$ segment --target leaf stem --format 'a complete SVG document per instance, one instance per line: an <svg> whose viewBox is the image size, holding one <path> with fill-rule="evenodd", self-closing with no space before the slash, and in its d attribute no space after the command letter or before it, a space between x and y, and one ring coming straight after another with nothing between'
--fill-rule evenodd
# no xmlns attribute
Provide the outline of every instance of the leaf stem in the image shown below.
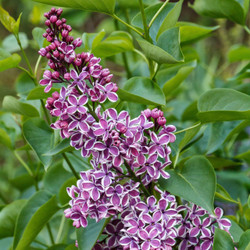
<svg viewBox="0 0 250 250"><path fill-rule="evenodd" d="M34 177L33 173L29 167L19 155L16 150L14 150L14 154L19 161L27 171L28 172L30 176Z"/></svg>
<svg viewBox="0 0 250 250"><path fill-rule="evenodd" d="M62 153L63 158L64 158L67 163L73 174L76 178L77 179L79 179L79 175L78 175L70 161L65 153Z"/></svg>
<svg viewBox="0 0 250 250"><path fill-rule="evenodd" d="M86 105L88 109L88 112L94 117L97 122L99 121L99 119L94 111L93 109L92 111L92 109L88 103Z"/></svg>
<svg viewBox="0 0 250 250"><path fill-rule="evenodd" d="M201 122L199 122L199 123L185 129L175 132L174 134L177 134L185 132L192 129L201 125Z"/></svg>
<svg viewBox="0 0 250 250"><path fill-rule="evenodd" d="M250 35L250 30L245 24L244 28L246 32Z"/></svg>
<svg viewBox="0 0 250 250"><path fill-rule="evenodd" d="M46 224L46 225L48 232L52 245L56 244L55 243L51 228L49 223Z"/></svg>
<svg viewBox="0 0 250 250"><path fill-rule="evenodd" d="M31 67L30 63L26 55L26 53L25 53L20 40L18 35L15 36L18 44L22 52L24 58L28 67L30 72L34 72L33 71Z"/></svg>
<svg viewBox="0 0 250 250"><path fill-rule="evenodd" d="M142 33L135 28L131 25L127 23L121 19L115 14L113 14L110 16L116 19L116 20L122 23L129 28L134 31L138 34L143 37L143 33Z"/></svg>
<svg viewBox="0 0 250 250"><path fill-rule="evenodd" d="M41 61L42 57L40 54L39 56L36 63L34 71L34 75L36 78L37 74L38 68Z"/></svg>
<svg viewBox="0 0 250 250"><path fill-rule="evenodd" d="M166 0L159 9L153 17L150 22L148 26L148 29L150 29L150 28L156 19L163 9L167 4L169 1L170 0Z"/></svg>
<svg viewBox="0 0 250 250"><path fill-rule="evenodd" d="M57 235L55 243L58 244L56 243L60 243L60 238L61 238L64 226L66 217L65 216L63 213L61 221Z"/></svg>

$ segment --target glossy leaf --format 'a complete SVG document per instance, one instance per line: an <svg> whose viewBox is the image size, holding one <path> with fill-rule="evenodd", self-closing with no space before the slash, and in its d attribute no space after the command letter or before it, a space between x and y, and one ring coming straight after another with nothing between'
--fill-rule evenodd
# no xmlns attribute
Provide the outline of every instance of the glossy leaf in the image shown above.
<svg viewBox="0 0 250 250"><path fill-rule="evenodd" d="M241 166L242 164L242 163L238 161L234 161L230 159L224 158L213 156L208 156L207 158L216 170L217 169L221 169L229 167L229 168L233 166Z"/></svg>
<svg viewBox="0 0 250 250"><path fill-rule="evenodd" d="M15 83L15 87L16 91L18 94L18 96L26 98L29 93L34 87L34 83L27 73L23 72L17 78Z"/></svg>
<svg viewBox="0 0 250 250"><path fill-rule="evenodd" d="M67 7L84 10L96 12L101 12L105 13L110 14L114 13L115 3L117 1L113 0L90 0L92 1L86 0L74 0L70 1L66 0L34 0L34 1L46 4L59 6L62 7Z"/></svg>
<svg viewBox="0 0 250 250"><path fill-rule="evenodd" d="M19 215L18 218L15 230L14 239L14 244L13 242L14 249L19 250L25 250L31 243L35 239L37 235L47 223L52 216L59 210L57 203L56 197L47 192L43 190L44 191L39 191L34 194L27 202L24 206Z"/></svg>
<svg viewBox="0 0 250 250"><path fill-rule="evenodd" d="M18 66L21 60L21 58L18 54L14 53L15 54L11 55L8 57L2 59L1 57L0 62L0 72L3 71L8 70L6 69L14 68Z"/></svg>
<svg viewBox="0 0 250 250"><path fill-rule="evenodd" d="M52 156L43 155L49 150L49 149L53 147L53 132L49 126L45 123L45 121L39 118L34 118L27 120L23 125L23 130L24 136L26 140L31 147L35 152L45 167L46 170L49 166L51 162L52 158Z"/></svg>
<svg viewBox="0 0 250 250"><path fill-rule="evenodd" d="M77 181L75 177L71 177L68 179L64 179L64 183L61 185L59 190L58 191L58 195L60 204L63 205L68 204L71 199L66 190L68 188L66 187L71 187L72 185L76 185L76 181ZM57 188L58 190L58 187Z"/></svg>
<svg viewBox="0 0 250 250"><path fill-rule="evenodd" d="M96 222L96 221L92 219L88 219L88 226L85 228L81 228L77 229L77 239L79 247L80 250L91 250L95 244L100 235L103 231L103 229L107 223L108 223L109 219L104 219L97 223Z"/></svg>
<svg viewBox="0 0 250 250"><path fill-rule="evenodd" d="M196 12L197 12L201 15L208 16L214 18L226 18L230 20L239 24L244 25L245 23L246 18L246 14L248 13L249 4L249 0L244 1L238 0L208 0L210 1L202 0L196 0L192 6Z"/></svg>
<svg viewBox="0 0 250 250"><path fill-rule="evenodd" d="M62 185L64 184L65 180L69 179L72 175L72 174L62 168L62 166L61 161L60 163L50 167L46 173L45 174L43 180L44 187L53 194L59 194L59 191ZM66 193L66 188L65 191Z"/></svg>
<svg viewBox="0 0 250 250"><path fill-rule="evenodd" d="M230 219L231 223L231 227L230 227L229 231L232 236L234 240L234 242L239 242L240 240L240 238L244 232L242 228L232 219Z"/></svg>
<svg viewBox="0 0 250 250"><path fill-rule="evenodd" d="M228 58L229 62L233 62L245 60L250 60L250 48L246 46L240 45L236 45L234 46L229 50L228 54Z"/></svg>
<svg viewBox="0 0 250 250"><path fill-rule="evenodd" d="M162 82L165 78L166 79L163 85L163 91L166 97L171 95L173 91L177 89L181 84L188 76L193 70L196 67L197 63L198 62L195 61L191 62L182 66L175 67L171 68L172 67L165 69L161 70L157 75L157 83L158 81Z"/></svg>
<svg viewBox="0 0 250 250"><path fill-rule="evenodd" d="M238 204L240 203L232 199L230 195L228 193L221 185L217 184L217 186L215 194L215 198L223 200L229 202Z"/></svg>
<svg viewBox="0 0 250 250"><path fill-rule="evenodd" d="M115 31L103 41L99 43L98 44L96 39L96 41L97 45L92 49L93 54L95 54L95 56L102 57L108 57L119 53L133 50L134 46L133 45L132 37L127 33L122 31Z"/></svg>
<svg viewBox="0 0 250 250"><path fill-rule="evenodd" d="M179 29L178 27L174 27L162 33L157 42L156 45L154 45L145 40L139 39L137 39L137 40L139 44L146 56L155 61L161 64L165 63L172 64L185 61L184 60L183 55L180 46L180 40Z"/></svg>
<svg viewBox="0 0 250 250"><path fill-rule="evenodd" d="M245 79L248 78L250 78L250 63L248 64L233 77L228 80L231 80L232 81Z"/></svg>
<svg viewBox="0 0 250 250"><path fill-rule="evenodd" d="M168 171L171 177L167 180L160 179L160 187L164 190L166 190L172 194L177 195L181 197L185 200L192 202L202 207L212 214L214 209L213 205L214 201L214 197L216 188L216 180L215 173L212 166L207 159L201 156L194 156L186 161L183 167Z"/></svg>
<svg viewBox="0 0 250 250"><path fill-rule="evenodd" d="M68 139L63 139L62 141L53 148L44 154L45 155L51 155L51 156L66 152L74 150L72 149L74 148L70 146L70 140Z"/></svg>
<svg viewBox="0 0 250 250"><path fill-rule="evenodd" d="M174 27L179 17L183 1L184 0L182 0L175 3L168 3L162 10L158 16L155 20L150 28L149 33L154 42L156 42L161 34L166 30L171 28ZM151 5L145 9L146 21L148 25L152 19L159 9L161 7L162 3L158 3L154 5ZM132 22L133 25L138 27L143 30L143 25L141 13L140 11L133 19Z"/></svg>
<svg viewBox="0 0 250 250"><path fill-rule="evenodd" d="M14 113L19 114L30 117L34 117L39 116L39 113L35 107L29 104L20 102L20 101L15 98L16 97L10 96L5 96L3 102L3 106L4 110Z"/></svg>
<svg viewBox="0 0 250 250"><path fill-rule="evenodd" d="M0 239L7 237L10 237L14 235L15 226L18 215L24 205L25 205L26 201L27 200L16 200L11 203L7 205L1 210L0 215L0 219L2 223L0 223Z"/></svg>
<svg viewBox="0 0 250 250"><path fill-rule="evenodd" d="M27 97L27 100L32 100L43 99L47 99L47 98L52 96L52 93L56 91L60 93L60 89L58 88L51 88L51 90L49 92L45 93L44 91L44 87L39 86L37 87L36 87L30 91Z"/></svg>
<svg viewBox="0 0 250 250"><path fill-rule="evenodd" d="M91 50L95 48L103 39L106 33L104 30L99 31L101 32L95 33L85 33L82 35L82 39L86 50L90 51Z"/></svg>
<svg viewBox="0 0 250 250"><path fill-rule="evenodd" d="M179 22L175 25L178 27L180 27L180 37L181 43L185 44L192 43L207 36L219 28L219 26L215 26L211 27L204 26L193 23L187 22Z"/></svg>
<svg viewBox="0 0 250 250"><path fill-rule="evenodd" d="M250 229L248 229L248 230L244 232L240 238L239 244L239 248L237 249L242 250L249 250L250 248Z"/></svg>
<svg viewBox="0 0 250 250"><path fill-rule="evenodd" d="M146 104L152 104L165 105L165 97L161 89L152 81L148 78L144 77L133 77L126 82L122 89L119 89L118 92L120 99L137 103Z"/></svg>
<svg viewBox="0 0 250 250"><path fill-rule="evenodd" d="M225 231L218 228L216 228L215 231L213 246L213 249L216 250L218 249L223 250L234 250L234 244L229 234Z"/></svg>
<svg viewBox="0 0 250 250"><path fill-rule="evenodd" d="M199 111L198 116L202 122L226 121L235 120L249 119L250 111L250 96L239 92L232 89L221 89L217 89L211 90L204 93L200 98L198 102L198 109Z"/></svg>

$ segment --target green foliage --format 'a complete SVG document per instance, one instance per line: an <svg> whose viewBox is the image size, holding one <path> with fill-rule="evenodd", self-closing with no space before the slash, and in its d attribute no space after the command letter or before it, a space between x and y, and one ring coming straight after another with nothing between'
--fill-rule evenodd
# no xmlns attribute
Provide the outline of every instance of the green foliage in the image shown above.
<svg viewBox="0 0 250 250"><path fill-rule="evenodd" d="M177 195L181 197L185 200L192 202L206 209L209 213L213 214L213 205L216 186L216 179L214 171L212 166L207 159L201 156L195 156L185 162L184 166L180 166L173 170L168 171L171 177L169 180L160 179L160 187L172 194Z"/></svg>
<svg viewBox="0 0 250 250"><path fill-rule="evenodd" d="M80 250L90 250L92 249L103 230L106 224L108 223L109 219L104 219L97 223L93 219L89 219L88 222L88 226L85 230L85 228L81 228L77 230L77 238Z"/></svg>
<svg viewBox="0 0 250 250"><path fill-rule="evenodd" d="M225 231L218 228L216 228L215 231L215 233L213 245L213 249L215 250L219 249L224 250L233 250L234 248L234 244L229 234L230 233L225 232Z"/></svg>

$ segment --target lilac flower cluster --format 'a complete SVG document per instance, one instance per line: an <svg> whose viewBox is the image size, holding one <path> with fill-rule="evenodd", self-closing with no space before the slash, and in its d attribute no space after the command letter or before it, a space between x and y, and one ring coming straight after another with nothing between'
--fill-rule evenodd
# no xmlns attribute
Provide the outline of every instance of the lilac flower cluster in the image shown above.
<svg viewBox="0 0 250 250"><path fill-rule="evenodd" d="M183 205L178 205L174 196L157 188L157 182L160 177L167 179L171 177L164 169L171 164L169 156L171 152L169 144L175 141L175 127L171 125L166 125L166 120L162 111L156 108L152 110L146 109L137 117L132 119L127 111L118 112L113 108L106 109L102 107L107 101L116 102L118 98L116 93L118 89L117 85L111 81L113 77L109 70L100 65L100 59L86 52L77 53L75 49L81 47L82 42L79 38L75 40L69 34L72 29L61 16L63 10L52 8L50 12L45 13L47 29L44 35L50 45L40 50L39 54L47 58L50 69L45 71L40 84L45 87L45 92L49 92L55 83L62 83L60 93L55 92L47 99L46 106L52 116L58 118L50 127L60 130L61 138L70 138L70 143L76 150L80 150L82 157L91 157L91 164L93 169L80 173L80 178L75 185L66 189L71 198L70 207L65 210L65 216L73 220L73 225L78 228L88 226L88 217L98 221L112 217L111 222L107 224L103 233L104 239L96 244L94 249L141 249L145 250L154 249L170 249L178 244L181 250L192 248L205 250L211 249L215 227L221 228L228 231L230 227L230 221L222 218L222 211L219 207L215 209L215 215L211 215L203 209L193 204L191 209L189 204Z"/></svg>

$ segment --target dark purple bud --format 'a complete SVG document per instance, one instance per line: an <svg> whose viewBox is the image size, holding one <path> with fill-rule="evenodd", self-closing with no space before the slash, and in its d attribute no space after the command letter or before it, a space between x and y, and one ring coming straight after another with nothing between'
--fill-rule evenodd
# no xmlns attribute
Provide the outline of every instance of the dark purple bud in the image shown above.
<svg viewBox="0 0 250 250"><path fill-rule="evenodd" d="M61 46L60 45L60 42L57 40L55 40L54 43L56 46L57 47Z"/></svg>
<svg viewBox="0 0 250 250"><path fill-rule="evenodd" d="M67 30L63 30L62 33L62 37L66 38L68 35L68 31Z"/></svg>
<svg viewBox="0 0 250 250"><path fill-rule="evenodd" d="M80 47L82 44L82 40L79 38L75 39L73 42L73 46L76 47Z"/></svg>
<svg viewBox="0 0 250 250"><path fill-rule="evenodd" d="M56 47L55 43L51 43L49 46L49 47L51 50L55 50L56 48Z"/></svg>
<svg viewBox="0 0 250 250"><path fill-rule="evenodd" d="M149 109L145 109L147 110L142 111L142 115L143 114L147 117L145 118L150 118L151 116L151 110Z"/></svg>
<svg viewBox="0 0 250 250"><path fill-rule="evenodd" d="M67 27L67 29L69 32L72 31L72 27L69 25L65 26Z"/></svg>
<svg viewBox="0 0 250 250"><path fill-rule="evenodd" d="M67 42L70 43L75 39L71 36L67 36L66 39Z"/></svg>
<svg viewBox="0 0 250 250"><path fill-rule="evenodd" d="M59 99L60 95L57 91L56 91L52 93L52 97L56 100Z"/></svg>
<svg viewBox="0 0 250 250"><path fill-rule="evenodd" d="M159 110L156 108L152 110L151 113L152 118L157 119L159 116Z"/></svg>
<svg viewBox="0 0 250 250"><path fill-rule="evenodd" d="M56 23L57 19L58 21L57 16L53 15L52 15L50 18L50 22L52 23Z"/></svg>
<svg viewBox="0 0 250 250"><path fill-rule="evenodd" d="M51 59L51 54L49 53L47 53L46 56L48 59Z"/></svg>
<svg viewBox="0 0 250 250"><path fill-rule="evenodd" d="M165 116L164 115L163 111L159 110L159 116L161 117Z"/></svg>
<svg viewBox="0 0 250 250"><path fill-rule="evenodd" d="M45 38L49 35L47 33L43 33L42 37L43 36Z"/></svg>
<svg viewBox="0 0 250 250"><path fill-rule="evenodd" d="M66 23L67 20L64 18L61 19L62 23Z"/></svg>
<svg viewBox="0 0 250 250"><path fill-rule="evenodd" d="M120 132L123 134L127 132L127 129L125 125L123 125L122 127L121 125Z"/></svg>
<svg viewBox="0 0 250 250"><path fill-rule="evenodd" d="M64 129L68 128L68 122L66 121L61 121L60 123L60 127Z"/></svg>
<svg viewBox="0 0 250 250"><path fill-rule="evenodd" d="M50 60L48 63L48 64L51 69L55 69L56 67L53 61Z"/></svg>
<svg viewBox="0 0 250 250"><path fill-rule="evenodd" d="M54 39L50 36L47 36L47 40L48 42L52 42L53 40Z"/></svg>
<svg viewBox="0 0 250 250"><path fill-rule="evenodd" d="M47 104L52 106L54 102L54 99L51 97L50 96L47 100Z"/></svg>
<svg viewBox="0 0 250 250"><path fill-rule="evenodd" d="M115 82L112 90L113 92L117 92L118 91L118 87L116 83Z"/></svg>
<svg viewBox="0 0 250 250"><path fill-rule="evenodd" d="M54 71L52 74L52 76L54 79L58 79L60 76L59 72L58 71Z"/></svg>
<svg viewBox="0 0 250 250"><path fill-rule="evenodd" d="M57 58L58 56L59 58L60 54L58 50L56 50L53 52L53 56Z"/></svg>
<svg viewBox="0 0 250 250"><path fill-rule="evenodd" d="M63 13L63 9L62 8L58 8L60 9L56 9L58 10L56 11L58 16L59 16Z"/></svg>
<svg viewBox="0 0 250 250"><path fill-rule="evenodd" d="M44 17L47 18L49 17L49 14L48 13L44 13Z"/></svg>
<svg viewBox="0 0 250 250"><path fill-rule="evenodd" d="M157 118L157 122L160 126L164 126L166 123L166 121L165 117L159 117Z"/></svg>
<svg viewBox="0 0 250 250"><path fill-rule="evenodd" d="M50 20L46 20L45 23L46 26L50 26L51 23Z"/></svg>
<svg viewBox="0 0 250 250"><path fill-rule="evenodd" d="M65 79L69 81L70 79L71 81L70 73L65 73L64 76Z"/></svg>
<svg viewBox="0 0 250 250"><path fill-rule="evenodd" d="M108 76L110 73L109 69L105 68L104 70L103 68L101 75L104 77Z"/></svg>
<svg viewBox="0 0 250 250"><path fill-rule="evenodd" d="M56 23L57 26L59 26L63 23L62 22L61 20L57 20Z"/></svg>
<svg viewBox="0 0 250 250"><path fill-rule="evenodd" d="M56 11L56 8L52 7L50 12L53 13L57 12Z"/></svg>
<svg viewBox="0 0 250 250"><path fill-rule="evenodd" d="M80 66L82 64L82 60L78 58L77 58L74 63L75 63L76 66Z"/></svg>
<svg viewBox="0 0 250 250"><path fill-rule="evenodd" d="M45 48L41 48L38 53L42 56L45 57L47 53L46 49Z"/></svg>

